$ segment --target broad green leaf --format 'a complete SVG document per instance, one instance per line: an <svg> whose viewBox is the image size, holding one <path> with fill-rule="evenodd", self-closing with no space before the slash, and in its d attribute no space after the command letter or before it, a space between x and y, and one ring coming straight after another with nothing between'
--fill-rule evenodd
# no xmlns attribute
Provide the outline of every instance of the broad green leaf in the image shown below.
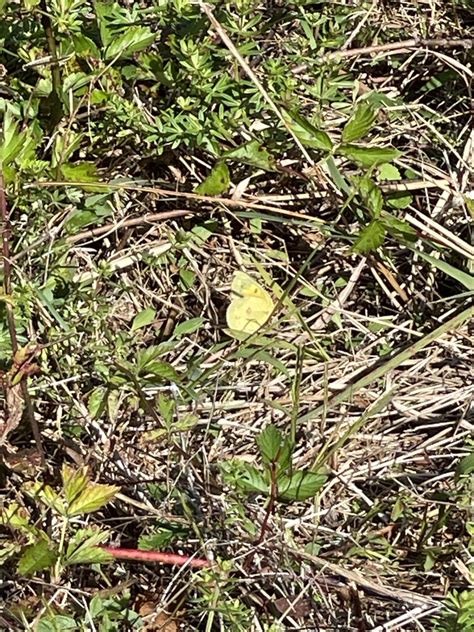
<svg viewBox="0 0 474 632"><path fill-rule="evenodd" d="M85 490L90 480L87 466L76 469L64 464L62 468L62 476L64 496L69 506L73 503L76 498Z"/></svg>
<svg viewBox="0 0 474 632"><path fill-rule="evenodd" d="M99 547L99 545L106 541L109 535L107 531L94 530L90 529L79 529L69 541L64 557L63 562L67 567L74 564L91 564L112 562L113 556Z"/></svg>
<svg viewBox="0 0 474 632"><path fill-rule="evenodd" d="M241 146L224 153L224 157L262 169L272 171L275 167L275 163L274 159L267 150L263 148L257 140L253 140Z"/></svg>
<svg viewBox="0 0 474 632"><path fill-rule="evenodd" d="M367 168L380 164L393 161L401 156L402 152L392 148L374 147L359 147L361 146L346 144L348 145L341 145L338 149L338 153L342 154L351 160Z"/></svg>
<svg viewBox="0 0 474 632"><path fill-rule="evenodd" d="M377 249L383 243L386 232L382 222L378 219L374 220L360 232L356 242L353 247L354 252L363 253L367 253Z"/></svg>
<svg viewBox="0 0 474 632"><path fill-rule="evenodd" d="M284 117L291 129L304 146L322 150L328 152L332 150L333 146L331 139L327 133L318 129L303 116L296 112L291 112Z"/></svg>
<svg viewBox="0 0 474 632"><path fill-rule="evenodd" d="M470 291L474 291L474 276L463 271L440 259L431 256L414 248L413 251L417 253L419 256L444 273L457 281Z"/></svg>
<svg viewBox="0 0 474 632"><path fill-rule="evenodd" d="M35 632L62 632L68 630L78 631L78 625L76 621L73 617L64 615L47 615L41 619L35 627Z"/></svg>
<svg viewBox="0 0 474 632"><path fill-rule="evenodd" d="M164 353L160 346L153 346L140 352L139 353L137 359L137 369L138 375L143 376L156 377L175 382L179 381L179 377L174 368L169 363L156 359Z"/></svg>
<svg viewBox="0 0 474 632"><path fill-rule="evenodd" d="M196 317L182 322L177 325L173 333L174 337L178 338L182 336L190 334L200 329L203 324L205 319L201 317Z"/></svg>
<svg viewBox="0 0 474 632"><path fill-rule="evenodd" d="M150 325L155 319L156 315L156 311L151 308L146 308L140 312L136 315L131 326L131 330L132 332L146 326Z"/></svg>
<svg viewBox="0 0 474 632"><path fill-rule="evenodd" d="M401 176L399 171L397 167L389 163L385 163L380 166L378 170L378 177L380 181L395 180L401 180Z"/></svg>
<svg viewBox="0 0 474 632"><path fill-rule="evenodd" d="M72 182L98 182L97 168L95 164L91 162L80 162L75 164L67 163L61 165L61 172L65 179Z"/></svg>
<svg viewBox="0 0 474 632"><path fill-rule="evenodd" d="M123 33L113 39L107 47L105 54L105 59L110 60L116 57L127 57L146 48L153 43L155 39L155 35L148 27L136 26L131 26Z"/></svg>
<svg viewBox="0 0 474 632"><path fill-rule="evenodd" d="M417 238L417 233L415 229L410 225L406 222L395 217L389 213L384 211L381 215L380 219L384 226L387 232L392 233L398 238L403 237L403 238L411 241Z"/></svg>
<svg viewBox="0 0 474 632"><path fill-rule="evenodd" d="M264 462L269 463L275 462L278 458L283 440L281 431L273 425L269 424L256 438L256 442L260 450Z"/></svg>
<svg viewBox="0 0 474 632"><path fill-rule="evenodd" d="M93 40L83 34L80 33L72 35L72 40L75 54L80 57L85 57L83 58L91 57L96 59L100 59L101 55L99 50Z"/></svg>
<svg viewBox="0 0 474 632"><path fill-rule="evenodd" d="M120 490L118 486L89 483L88 487L70 504L67 510L67 515L70 517L96 511L113 499Z"/></svg>
<svg viewBox="0 0 474 632"><path fill-rule="evenodd" d="M220 462L220 468L224 481L228 484L239 488L243 491L250 493L257 493L268 494L270 489L269 484L265 476L255 467L237 459Z"/></svg>
<svg viewBox="0 0 474 632"><path fill-rule="evenodd" d="M230 175L229 170L225 162L218 162L204 181L194 190L196 194L216 196L228 191L230 184Z"/></svg>
<svg viewBox="0 0 474 632"><path fill-rule="evenodd" d="M474 471L474 451L460 460L456 467L456 477L457 479L462 476L471 475Z"/></svg>
<svg viewBox="0 0 474 632"><path fill-rule="evenodd" d="M412 204L413 200L413 196L406 192L401 191L399 192L390 192L386 194L386 199L387 205L393 208L399 209L403 209L407 208Z"/></svg>
<svg viewBox="0 0 474 632"><path fill-rule="evenodd" d="M342 135L342 139L344 143L350 143L358 140L364 137L369 132L373 125L377 114L376 109L368 103L362 101L356 108L354 112L344 127Z"/></svg>
<svg viewBox="0 0 474 632"><path fill-rule="evenodd" d="M17 569L19 574L25 576L32 575L34 573L53 566L57 560L58 554L54 548L52 543L45 540L41 540L36 543L25 548L19 560Z"/></svg>
<svg viewBox="0 0 474 632"><path fill-rule="evenodd" d="M288 501L297 500L301 501L312 497L317 493L327 480L326 475L313 472L297 470L290 476L282 475L278 477L278 496L280 500Z"/></svg>

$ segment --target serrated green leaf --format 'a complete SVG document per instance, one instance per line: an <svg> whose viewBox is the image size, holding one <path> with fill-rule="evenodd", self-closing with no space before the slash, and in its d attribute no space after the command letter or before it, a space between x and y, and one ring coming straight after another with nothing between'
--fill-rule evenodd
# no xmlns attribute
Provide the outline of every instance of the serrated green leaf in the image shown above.
<svg viewBox="0 0 474 632"><path fill-rule="evenodd" d="M272 171L275 167L275 163L274 159L266 149L262 147L256 139L241 146L224 153L224 157L265 170Z"/></svg>
<svg viewBox="0 0 474 632"><path fill-rule="evenodd" d="M364 167L369 168L376 165L392 161L400 157L403 153L398 150L390 148L374 147L359 147L361 146L346 144L348 145L341 145L338 149L338 153L343 154L343 155Z"/></svg>
<svg viewBox="0 0 474 632"><path fill-rule="evenodd" d="M317 128L304 117L296 112L291 112L285 116L288 125L303 145L308 147L322 150L328 152L332 150L333 146L332 140L327 133Z"/></svg>
<svg viewBox="0 0 474 632"><path fill-rule="evenodd" d="M195 189L195 193L202 195L209 195L214 196L219 195L227 191L230 185L230 175L229 170L225 162L218 162L203 182Z"/></svg>
<svg viewBox="0 0 474 632"><path fill-rule="evenodd" d="M67 507L67 515L70 517L96 511L101 508L115 497L116 494L120 491L120 487L109 485L90 483L86 489Z"/></svg>
<svg viewBox="0 0 474 632"><path fill-rule="evenodd" d="M152 323L155 319L156 315L156 311L151 308L146 308L137 314L134 319L131 326L131 332L135 331Z"/></svg>
<svg viewBox="0 0 474 632"><path fill-rule="evenodd" d="M108 531L101 531L90 529L79 529L69 541L63 560L64 565L68 566L76 564L88 564L105 563L113 561L113 556L109 553L98 546L106 541L109 535Z"/></svg>
<svg viewBox="0 0 474 632"><path fill-rule="evenodd" d="M66 464L64 464L62 468L62 473L63 489L66 500L69 505L85 490L90 480L87 466L77 469L71 467Z"/></svg>
<svg viewBox="0 0 474 632"><path fill-rule="evenodd" d="M263 459L265 463L272 463L277 461L283 441L282 432L272 424L266 426L264 430L257 436L256 441L261 453Z"/></svg>
<svg viewBox="0 0 474 632"><path fill-rule="evenodd" d="M360 232L356 242L353 247L354 252L363 253L371 252L381 246L384 240L386 232L382 222L379 220L374 220Z"/></svg>
<svg viewBox="0 0 474 632"><path fill-rule="evenodd" d="M290 476L282 475L278 477L277 483L278 487L278 496L280 500L289 501L301 501L312 497L317 493L327 480L326 475L313 472L297 470Z"/></svg>
<svg viewBox="0 0 474 632"><path fill-rule="evenodd" d="M182 336L191 334L200 329L205 321L205 319L201 317L197 317L182 322L177 325L173 333L174 337L178 338Z"/></svg>
<svg viewBox="0 0 474 632"><path fill-rule="evenodd" d="M347 122L343 130L342 139L344 143L350 143L358 140L364 137L371 129L375 121L377 113L375 108L368 103L364 102L358 105L350 118Z"/></svg>
<svg viewBox="0 0 474 632"><path fill-rule="evenodd" d="M138 26L131 26L123 33L113 39L107 47L105 54L106 61L118 57L127 57L146 48L153 43L155 39L155 35L148 27Z"/></svg>
<svg viewBox="0 0 474 632"><path fill-rule="evenodd" d="M52 543L45 540L41 540L36 543L25 548L19 560L17 569L19 574L25 576L32 575L34 573L53 566L57 560L58 554L54 548Z"/></svg>

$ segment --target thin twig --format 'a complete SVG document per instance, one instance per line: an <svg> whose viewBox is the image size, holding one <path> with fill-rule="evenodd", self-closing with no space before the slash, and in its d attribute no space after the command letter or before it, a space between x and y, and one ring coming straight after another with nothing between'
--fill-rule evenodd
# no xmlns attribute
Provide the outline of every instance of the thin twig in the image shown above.
<svg viewBox="0 0 474 632"><path fill-rule="evenodd" d="M413 38L406 40L385 44L335 51L325 54L319 59L324 60L330 60L356 57L374 53L392 51L401 51L405 49L422 48L455 47L472 48L474 39L449 39L445 38L433 39L423 39Z"/></svg>

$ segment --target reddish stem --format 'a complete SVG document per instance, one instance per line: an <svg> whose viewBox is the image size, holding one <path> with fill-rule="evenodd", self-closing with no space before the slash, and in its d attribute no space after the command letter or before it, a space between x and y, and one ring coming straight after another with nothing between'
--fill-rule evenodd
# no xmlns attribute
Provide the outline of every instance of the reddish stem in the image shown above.
<svg viewBox="0 0 474 632"><path fill-rule="evenodd" d="M166 564L177 565L181 566L188 565L194 568L202 568L211 567L211 562L205 559L199 558L195 558L191 556L168 553L157 551L150 551L134 549L129 549L106 546L99 547L117 559L125 559L148 562L156 562Z"/></svg>

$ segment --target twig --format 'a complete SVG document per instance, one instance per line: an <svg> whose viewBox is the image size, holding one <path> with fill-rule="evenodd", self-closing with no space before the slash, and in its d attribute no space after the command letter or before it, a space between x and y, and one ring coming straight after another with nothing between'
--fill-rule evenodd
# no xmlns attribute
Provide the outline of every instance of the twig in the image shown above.
<svg viewBox="0 0 474 632"><path fill-rule="evenodd" d="M99 547L117 559L126 559L130 560L183 566L187 565L193 568L209 568L213 565L209 560L201 558L196 558L192 556L183 555L154 551L150 551L135 549L118 548L107 546L101 546Z"/></svg>
<svg viewBox="0 0 474 632"><path fill-rule="evenodd" d="M9 249L10 228L5 191L4 175L0 171L0 216L1 226L4 279L4 294L7 298L12 295L10 248ZM42 467L45 467L45 459L40 430L34 414L33 405L28 391L27 378L25 377L21 382L21 389L27 417L29 421L40 459ZM5 306L12 351L12 355L15 356L19 350L13 306L9 300L5 300Z"/></svg>
<svg viewBox="0 0 474 632"><path fill-rule="evenodd" d="M474 39L449 39L445 38L433 39L423 39L413 38L406 40L385 44L335 51L322 55L320 60L330 60L355 57L375 53L391 51L398 51L420 47L434 48L443 47L457 47L472 48Z"/></svg>
<svg viewBox="0 0 474 632"><path fill-rule="evenodd" d="M310 562L323 570L327 570L332 574L343 578L354 583L364 589L365 589L385 598L392 599L417 606L432 606L436 605L436 601L426 596L407 590L398 588L394 586L388 587L385 585L373 582L366 578L360 572L341 567L318 556L312 555L301 550L288 548L287 551L301 558Z"/></svg>

